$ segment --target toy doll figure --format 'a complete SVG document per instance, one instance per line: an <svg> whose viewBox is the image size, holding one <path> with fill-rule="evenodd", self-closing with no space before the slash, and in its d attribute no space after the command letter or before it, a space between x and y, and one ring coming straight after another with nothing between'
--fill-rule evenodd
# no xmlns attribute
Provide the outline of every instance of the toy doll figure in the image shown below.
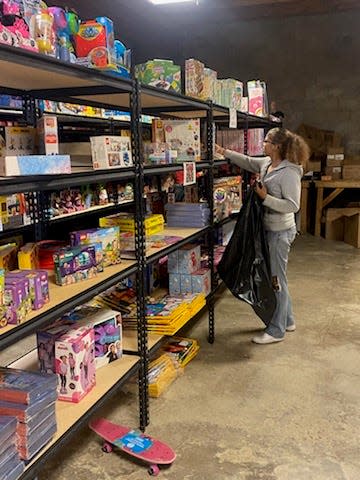
<svg viewBox="0 0 360 480"><path fill-rule="evenodd" d="M116 351L116 347L114 343L113 343L109 345L109 351L107 355L107 356L109 359L109 363L110 363L118 359L117 353Z"/></svg>
<svg viewBox="0 0 360 480"><path fill-rule="evenodd" d="M67 388L66 390L67 382L67 375L68 369L67 356L64 355L60 357L61 362L59 366L59 373L61 384L60 393L63 394L67 394Z"/></svg>
<svg viewBox="0 0 360 480"><path fill-rule="evenodd" d="M31 33L37 44L40 53L51 55L54 55L55 45L53 29L53 24L54 20L53 16L48 13L43 12L33 16L31 20Z"/></svg>
<svg viewBox="0 0 360 480"><path fill-rule="evenodd" d="M75 380L75 367L76 363L73 355L70 351L69 356L69 364L70 370L71 380Z"/></svg>
<svg viewBox="0 0 360 480"><path fill-rule="evenodd" d="M38 356L40 364L40 372L43 373L47 373L46 367L46 363L47 351L45 347L44 343L40 343L38 351Z"/></svg>
<svg viewBox="0 0 360 480"><path fill-rule="evenodd" d="M84 368L84 376L86 385L90 384L89 383L89 381L88 374L90 357L89 344L90 343L86 342L84 348L83 366Z"/></svg>

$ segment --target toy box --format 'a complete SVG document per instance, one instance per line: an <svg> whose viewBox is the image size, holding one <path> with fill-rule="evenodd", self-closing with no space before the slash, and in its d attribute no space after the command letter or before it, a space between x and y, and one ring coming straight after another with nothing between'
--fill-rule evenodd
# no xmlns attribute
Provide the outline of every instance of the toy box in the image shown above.
<svg viewBox="0 0 360 480"><path fill-rule="evenodd" d="M8 316L7 321L11 324L17 324L21 323L25 320L26 316L26 312L24 288L19 282L15 283L12 282L8 283L5 279L4 298L4 304L7 308L8 312Z"/></svg>
<svg viewBox="0 0 360 480"><path fill-rule="evenodd" d="M204 268L197 271L193 273L191 277L192 285L192 293L204 293L205 295L206 296L210 294L211 290L211 271L208 269Z"/></svg>
<svg viewBox="0 0 360 480"><path fill-rule="evenodd" d="M83 246L74 246L62 249L54 254L55 280L58 286L69 285L83 280L90 279L96 276L98 272L99 259L96 254L97 250L95 245L85 245Z"/></svg>
<svg viewBox="0 0 360 480"><path fill-rule="evenodd" d="M36 243L28 243L21 247L18 253L18 263L19 269L24 270L30 270L37 269L39 265L38 264L38 249Z"/></svg>
<svg viewBox="0 0 360 480"><path fill-rule="evenodd" d="M192 293L192 276L187 274L181 274L180 277L180 282L181 294Z"/></svg>
<svg viewBox="0 0 360 480"><path fill-rule="evenodd" d="M0 158L0 175L5 176L34 175L65 174L71 173L71 164L69 155L26 155L22 156L6 156Z"/></svg>
<svg viewBox="0 0 360 480"><path fill-rule="evenodd" d="M42 330L36 332L39 369L41 373L56 373L55 352L55 342L70 330L74 325L74 321L68 318L64 319L58 320L55 323Z"/></svg>
<svg viewBox="0 0 360 480"><path fill-rule="evenodd" d="M157 59L150 60L143 64L135 65L135 75L141 83L152 86L169 91L173 91L181 94L181 67L174 64L172 60Z"/></svg>
<svg viewBox="0 0 360 480"><path fill-rule="evenodd" d="M229 78L231 79L224 79L220 80L221 82L221 90L222 100L221 104L226 107L234 109L240 112L241 108L241 102L243 94L243 83L237 80Z"/></svg>
<svg viewBox="0 0 360 480"><path fill-rule="evenodd" d="M100 136L98 137L90 137L93 167L95 169L119 168L132 166L131 140L130 137L124 136Z"/></svg>
<svg viewBox="0 0 360 480"><path fill-rule="evenodd" d="M122 321L120 312L88 305L83 305L73 311L65 317L77 323L75 324L83 326L85 325L94 329L94 341L95 363L97 369L112 362L122 357Z"/></svg>
<svg viewBox="0 0 360 480"><path fill-rule="evenodd" d="M192 161L201 161L200 128L200 119L193 119L191 120L164 120L163 123L165 134L165 141L171 145L171 150L177 151L177 162Z"/></svg>
<svg viewBox="0 0 360 480"><path fill-rule="evenodd" d="M255 129L251 129L247 132L248 152L247 150L248 155L252 156L256 156L263 155L264 150L263 149L265 133L264 129L263 129L253 128Z"/></svg>
<svg viewBox="0 0 360 480"><path fill-rule="evenodd" d="M118 226L114 226L107 228L98 228L71 232L70 235L71 245L75 246L78 245L91 245L96 244L101 245L100 252L97 247L97 253L102 253L103 258L97 262L98 264L102 264L104 267L117 264L121 262L120 253L120 235Z"/></svg>
<svg viewBox="0 0 360 480"><path fill-rule="evenodd" d="M78 33L75 36L75 46L76 56L80 58L88 57L96 49L101 49L105 54L105 60L107 64L115 64L116 61L114 43L114 29L112 20L105 17L97 17L96 19L87 21L80 24Z"/></svg>
<svg viewBox="0 0 360 480"><path fill-rule="evenodd" d="M169 292L171 296L179 295L181 292L181 275L177 273L169 273Z"/></svg>
<svg viewBox="0 0 360 480"><path fill-rule="evenodd" d="M204 68L204 73L203 92L202 90L201 98L205 101L210 101L208 100L214 101L215 99L215 86L217 79L217 72L209 68Z"/></svg>
<svg viewBox="0 0 360 480"><path fill-rule="evenodd" d="M10 156L29 155L36 153L35 152L36 128L31 127L0 127L0 157Z"/></svg>
<svg viewBox="0 0 360 480"><path fill-rule="evenodd" d="M201 256L200 250L200 246L195 246L190 244L185 246L178 250L178 272L182 274L190 274L196 271L200 268Z"/></svg>
<svg viewBox="0 0 360 480"><path fill-rule="evenodd" d="M18 248L16 244L14 243L8 243L10 244L1 245L0 248L0 268L5 269L3 270L8 271L13 270L17 268L17 252Z"/></svg>
<svg viewBox="0 0 360 480"><path fill-rule="evenodd" d="M266 86L265 82L262 82L258 80L254 80L247 83L248 95L248 103L249 101L248 109L249 113L257 116L264 117L268 115L268 103L266 90Z"/></svg>
<svg viewBox="0 0 360 480"><path fill-rule="evenodd" d="M37 310L43 307L47 303L49 302L49 294L48 275L47 271L43 270L18 270L10 273L11 275L19 278L23 278L29 280L29 292L32 308L33 310Z"/></svg>
<svg viewBox="0 0 360 480"><path fill-rule="evenodd" d="M187 59L185 62L185 95L192 97L202 99L204 95L204 82L205 78L204 71L204 64L196 59Z"/></svg>
<svg viewBox="0 0 360 480"><path fill-rule="evenodd" d="M152 139L153 143L161 144L165 143L165 137L164 124L163 120L157 119L153 119L152 122Z"/></svg>
<svg viewBox="0 0 360 480"><path fill-rule="evenodd" d="M39 154L44 155L50 155L59 154L59 149L58 128L57 117L53 116L45 115L38 120L37 124L37 128L39 144Z"/></svg>
<svg viewBox="0 0 360 480"><path fill-rule="evenodd" d="M167 266L169 274L170 273L178 273L178 252L176 249L176 251L169 254L168 257L168 266Z"/></svg>
<svg viewBox="0 0 360 480"><path fill-rule="evenodd" d="M135 232L135 225L134 214L125 213L116 214L111 216L105 217L100 218L99 223L101 227L119 226L121 232ZM145 216L144 223L145 233L148 235L153 235L160 232L164 230L164 218L162 214L151 214Z"/></svg>
<svg viewBox="0 0 360 480"><path fill-rule="evenodd" d="M11 272L8 272L5 278L5 285L14 285L19 291L21 288L21 294L22 302L24 306L25 316L29 314L32 309L32 304L30 292L30 282L28 278L22 275L18 275Z"/></svg>
<svg viewBox="0 0 360 480"><path fill-rule="evenodd" d="M238 176L236 177L225 177L214 180L213 199L214 197L214 221L218 222L231 215L240 211L242 204L242 178Z"/></svg>
<svg viewBox="0 0 360 480"><path fill-rule="evenodd" d="M175 162L177 158L177 151L171 150L170 145L166 143L158 143L154 142L150 143L146 142L144 144L144 162L150 164L171 164Z"/></svg>
<svg viewBox="0 0 360 480"><path fill-rule="evenodd" d="M4 269L0 269L0 305L1 307L4 303L4 295L5 277L5 271Z"/></svg>
<svg viewBox="0 0 360 480"><path fill-rule="evenodd" d="M77 403L93 388L96 382L95 373L94 331L91 327L85 326L77 327L75 326L55 341L55 358L56 372L59 376L58 397L59 400Z"/></svg>

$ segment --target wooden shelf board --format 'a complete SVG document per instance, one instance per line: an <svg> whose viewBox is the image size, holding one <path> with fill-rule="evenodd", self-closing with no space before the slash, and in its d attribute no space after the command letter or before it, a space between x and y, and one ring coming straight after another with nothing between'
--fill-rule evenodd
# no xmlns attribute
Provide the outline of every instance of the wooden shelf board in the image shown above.
<svg viewBox="0 0 360 480"><path fill-rule="evenodd" d="M159 235L173 236L177 236L183 239L189 238L198 233L202 231L207 229L209 227L197 228L183 228L169 227L165 227L164 231L160 232ZM152 255L157 254L164 250L168 249L168 248L177 245L175 244L171 245L161 248L151 248L147 250L147 257L151 257Z"/></svg>
<svg viewBox="0 0 360 480"><path fill-rule="evenodd" d="M40 310L32 311L24 323L30 322L40 315L64 303L70 299L78 295L87 291L91 287L93 287L105 280L110 278L114 275L118 274L136 265L136 261L122 260L121 264L112 266L105 268L104 272L99 273L96 278L87 280L74 284L66 286L59 286L55 284L53 276L49 277L50 302L41 309ZM8 325L0 329L0 339L2 334L6 333L16 328L18 325Z"/></svg>

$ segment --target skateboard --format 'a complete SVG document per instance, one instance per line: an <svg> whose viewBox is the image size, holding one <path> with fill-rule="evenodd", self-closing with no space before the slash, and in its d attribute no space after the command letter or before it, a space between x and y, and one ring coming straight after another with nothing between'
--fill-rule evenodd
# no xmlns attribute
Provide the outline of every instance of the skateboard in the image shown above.
<svg viewBox="0 0 360 480"><path fill-rule="evenodd" d="M89 424L89 428L92 430L104 440L102 450L106 453L112 452L114 446L132 456L149 464L148 474L155 476L160 472L159 465L167 465L172 464L176 457L176 453L167 445L151 437L144 434L140 431L131 429L125 426L115 424L105 419L102 418L93 420Z"/></svg>

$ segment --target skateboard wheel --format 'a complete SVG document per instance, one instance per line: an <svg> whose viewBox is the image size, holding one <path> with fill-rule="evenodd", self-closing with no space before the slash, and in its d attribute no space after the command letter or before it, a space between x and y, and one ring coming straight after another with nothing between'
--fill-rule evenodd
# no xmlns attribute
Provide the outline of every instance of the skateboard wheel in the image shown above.
<svg viewBox="0 0 360 480"><path fill-rule="evenodd" d="M148 470L149 475L153 476L157 476L159 474L160 470L158 466L159 465L151 465Z"/></svg>
<svg viewBox="0 0 360 480"><path fill-rule="evenodd" d="M106 453L111 453L112 451L112 446L108 443L104 443L102 447L102 451Z"/></svg>

